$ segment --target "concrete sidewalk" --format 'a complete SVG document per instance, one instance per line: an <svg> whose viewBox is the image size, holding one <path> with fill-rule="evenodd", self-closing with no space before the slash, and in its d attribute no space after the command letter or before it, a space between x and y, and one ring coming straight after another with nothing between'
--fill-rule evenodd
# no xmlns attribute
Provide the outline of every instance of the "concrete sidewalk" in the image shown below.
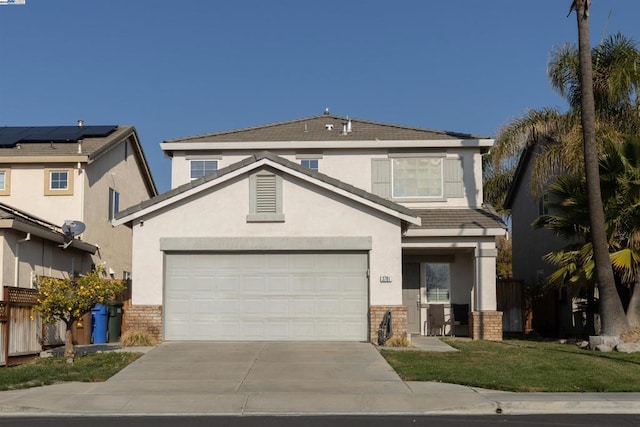
<svg viewBox="0 0 640 427"><path fill-rule="evenodd" d="M507 393L449 384L426 382L403 382L372 345L365 343L174 343L168 342L155 348L104 383L67 383L16 391L0 392L0 414L83 415L171 415L180 414L201 415L394 414L472 414L589 413L640 413L640 393ZM421 344L426 349L430 343L426 341Z"/></svg>

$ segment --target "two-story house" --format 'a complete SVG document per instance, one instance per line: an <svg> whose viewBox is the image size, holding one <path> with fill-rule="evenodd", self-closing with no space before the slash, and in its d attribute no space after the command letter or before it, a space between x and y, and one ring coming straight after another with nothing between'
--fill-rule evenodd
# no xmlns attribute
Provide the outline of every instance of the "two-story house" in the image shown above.
<svg viewBox="0 0 640 427"><path fill-rule="evenodd" d="M0 203L9 207L18 209L61 229L66 221L82 222L86 228L76 238L96 246L89 262L64 266L67 276L88 271L94 265L102 265L110 276L120 279L129 277L132 269L132 233L129 227L112 227L111 220L120 207L135 204L158 194L134 127L130 126L84 126L81 121L74 126L0 127ZM2 285L31 288L35 277L44 273L37 271L35 263L21 257L17 262L16 280L12 277L3 277ZM26 241L20 246L24 254L33 243Z"/></svg>
<svg viewBox="0 0 640 427"><path fill-rule="evenodd" d="M495 237L506 232L499 218L483 207L481 157L493 144L493 140L470 135L400 126L326 114L274 124L165 141L160 145L172 162L172 190L120 212L113 224L126 224L133 228L133 273L137 280L127 321L169 340L377 340L377 331L384 314L390 310L394 333L426 334L431 332L469 334L475 338L502 339L502 317L496 310ZM455 324L434 326L433 313L442 311L449 319L458 306L458 318Z"/></svg>

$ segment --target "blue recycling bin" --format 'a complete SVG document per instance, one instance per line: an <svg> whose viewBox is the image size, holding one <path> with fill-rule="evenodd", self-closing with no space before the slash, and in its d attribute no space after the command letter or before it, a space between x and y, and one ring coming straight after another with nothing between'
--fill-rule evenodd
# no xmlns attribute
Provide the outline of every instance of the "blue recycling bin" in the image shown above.
<svg viewBox="0 0 640 427"><path fill-rule="evenodd" d="M91 311L91 339L93 344L101 344L107 342L108 309L105 305L101 304L96 304Z"/></svg>

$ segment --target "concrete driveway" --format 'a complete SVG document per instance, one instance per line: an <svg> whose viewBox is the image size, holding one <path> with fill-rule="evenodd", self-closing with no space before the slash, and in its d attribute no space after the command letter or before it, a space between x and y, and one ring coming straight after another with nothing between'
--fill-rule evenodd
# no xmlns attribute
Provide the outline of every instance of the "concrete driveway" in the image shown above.
<svg viewBox="0 0 640 427"><path fill-rule="evenodd" d="M371 344L354 342L165 342L100 386L99 393L111 396L132 396L122 409L143 412L152 412L160 407L165 412L183 413L192 407L193 412L201 412L204 407L217 413L260 412L311 412L328 406L339 412L348 412L363 405L362 398L366 395L385 396L402 394L410 395L411 391Z"/></svg>
<svg viewBox="0 0 640 427"><path fill-rule="evenodd" d="M402 381L371 344L356 342L335 343L301 342L165 342L139 360L110 379L108 383L127 383L131 386L181 390L182 387L214 393L271 392L308 392L334 390L357 392L369 391L373 388L399 391L407 388Z"/></svg>

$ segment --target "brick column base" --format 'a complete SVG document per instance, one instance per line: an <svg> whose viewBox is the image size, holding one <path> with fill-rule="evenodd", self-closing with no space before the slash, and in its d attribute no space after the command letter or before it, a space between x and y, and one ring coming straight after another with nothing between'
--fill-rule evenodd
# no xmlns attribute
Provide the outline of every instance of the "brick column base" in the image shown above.
<svg viewBox="0 0 640 427"><path fill-rule="evenodd" d="M159 341L162 341L163 336L162 323L162 305L130 305L124 309L123 317L127 330L137 330L144 331Z"/></svg>
<svg viewBox="0 0 640 427"><path fill-rule="evenodd" d="M407 334L407 306L370 306L370 341L374 344L378 345L378 330L386 312L390 310L392 313L392 334L401 336Z"/></svg>
<svg viewBox="0 0 640 427"><path fill-rule="evenodd" d="M469 328L471 337L475 340L480 340L501 341L503 329L502 320L503 313L499 311L487 311L479 312L475 311L471 312Z"/></svg>

